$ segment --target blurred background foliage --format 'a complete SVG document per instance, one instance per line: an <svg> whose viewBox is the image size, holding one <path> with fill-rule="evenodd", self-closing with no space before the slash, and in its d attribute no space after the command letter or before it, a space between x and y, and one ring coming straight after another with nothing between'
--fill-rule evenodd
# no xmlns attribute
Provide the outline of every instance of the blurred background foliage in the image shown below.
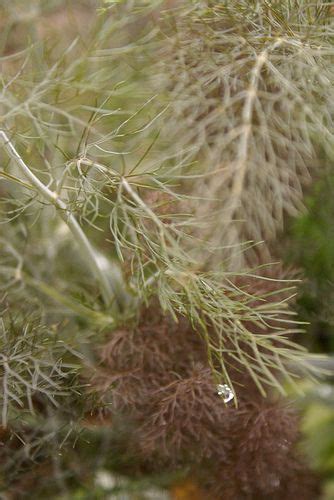
<svg viewBox="0 0 334 500"><path fill-rule="evenodd" d="M313 467L324 477L323 500L330 500L334 499L334 378L333 374L334 364L334 222L334 171L332 166L328 166L323 176L320 176L306 196L304 213L295 219L289 221L287 233L285 237L284 254L285 262L295 267L302 281L298 288L298 294L296 302L296 310L301 320L306 322L305 326L306 334L303 340L309 349L315 352L328 354L330 358L325 368L329 371L324 381L317 385L303 383L301 385L306 394L298 401L303 414L302 430L304 434L303 450L309 458Z"/></svg>
<svg viewBox="0 0 334 500"><path fill-rule="evenodd" d="M334 169L327 168L325 174L315 182L311 190L305 197L305 209L303 214L290 222L287 233L286 246L286 261L302 271L303 283L299 288L299 294L296 306L301 319L310 323L306 328L308 333L307 341L311 350L319 352L334 352L334 317L333 310L334 288L334 225L333 221L334 209Z"/></svg>

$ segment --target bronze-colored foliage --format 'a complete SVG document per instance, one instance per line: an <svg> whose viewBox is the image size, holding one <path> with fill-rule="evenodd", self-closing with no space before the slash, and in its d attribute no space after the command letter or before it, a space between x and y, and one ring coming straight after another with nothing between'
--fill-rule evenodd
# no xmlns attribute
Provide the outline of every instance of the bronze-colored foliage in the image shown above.
<svg viewBox="0 0 334 500"><path fill-rule="evenodd" d="M100 350L101 365L97 369L92 385L94 390L100 394L101 400L111 402L111 415L128 419L137 443L129 444L133 454L151 470L186 466L195 471L210 498L235 499L275 498L282 499L300 487L300 480L310 474L295 448L299 437L297 413L288 402L272 396L263 399L254 383L237 364L231 366L233 382L238 388L238 405L231 404L225 405L218 393L207 360L206 346L182 317L177 324L152 304L142 315L137 326L121 329L114 333ZM315 479L310 476L303 498L314 498Z"/></svg>

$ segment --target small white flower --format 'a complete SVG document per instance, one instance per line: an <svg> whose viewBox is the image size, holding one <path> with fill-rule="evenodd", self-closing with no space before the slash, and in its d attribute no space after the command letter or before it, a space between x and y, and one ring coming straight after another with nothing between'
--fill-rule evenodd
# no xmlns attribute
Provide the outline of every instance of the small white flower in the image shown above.
<svg viewBox="0 0 334 500"><path fill-rule="evenodd" d="M217 391L218 395L222 397L224 402L224 403L228 403L230 401L234 398L234 394L230 387L226 384L218 384L216 388L217 388Z"/></svg>

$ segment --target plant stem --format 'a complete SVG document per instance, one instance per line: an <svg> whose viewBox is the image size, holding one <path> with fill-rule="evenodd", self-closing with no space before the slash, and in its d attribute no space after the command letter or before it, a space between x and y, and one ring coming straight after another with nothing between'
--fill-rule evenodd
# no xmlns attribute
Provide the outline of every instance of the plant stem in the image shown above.
<svg viewBox="0 0 334 500"><path fill-rule="evenodd" d="M68 208L65 202L60 198L58 194L50 189L38 179L38 178L27 165L21 157L5 132L0 129L0 137L3 139L5 147L9 155L13 158L23 174L42 197L55 206L59 214L70 230L81 249L84 257L92 273L100 285L100 289L106 306L109 306L115 297L114 293L114 289L105 272L105 270L100 264L100 260L97 253L92 246L84 232L76 219Z"/></svg>
<svg viewBox="0 0 334 500"><path fill-rule="evenodd" d="M279 38L272 46L265 49L256 57L256 62L251 72L249 86L247 90L245 102L242 112L243 131L238 149L238 155L235 168L235 176L231 191L231 205L228 214L230 222L232 221L239 204L243 190L248 166L248 152L251 135L252 121L254 105L257 97L259 80L260 80L261 71L267 62L268 56L270 51L273 51L283 43L283 39Z"/></svg>

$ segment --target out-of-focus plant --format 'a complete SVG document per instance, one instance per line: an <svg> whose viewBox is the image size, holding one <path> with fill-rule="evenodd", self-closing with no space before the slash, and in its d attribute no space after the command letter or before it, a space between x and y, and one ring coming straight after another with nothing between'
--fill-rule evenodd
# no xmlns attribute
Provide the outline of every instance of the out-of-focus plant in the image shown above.
<svg viewBox="0 0 334 500"><path fill-rule="evenodd" d="M102 69L98 64L99 54L105 50L96 48L103 30L92 32L92 39L84 44L77 39L53 62L51 48L43 48L47 55L42 68L35 67L37 44L18 55L14 73L5 81L1 103L3 111L1 136L7 199L3 206L7 219L23 220L23 213L35 218L62 219L70 230L79 257L96 282L104 304L96 297L90 318L107 315L110 326L119 322L117 311L126 311L127 315L135 315L139 302L148 301L153 294L157 295L162 308L177 318L177 313L186 317L200 331L207 344L210 364L217 382L225 381L232 387L233 383L228 373L225 352L238 359L244 351L242 364L261 391L265 393L264 383L281 388L276 373L288 375L285 360L303 363L303 356L297 346L293 347L286 335L296 328L284 301L255 294L236 284L236 280L246 272L240 269L232 274L228 265L203 266L203 254L215 255L212 245L197 231L216 217L216 212L207 208L204 220L196 212L196 206L201 203L193 188L193 177L198 171L177 158L177 152L165 160L154 147L154 137L150 142L141 133L153 128L159 115L150 116L150 102L146 102L134 113L116 108L112 103L127 90L118 85L118 77L110 88L111 71L116 72L111 50L104 52ZM20 255L22 271L18 280L28 289L36 284L38 268L25 269L24 258ZM234 28L230 17L234 11L229 7L226 12L213 9L211 15L223 15ZM104 246L105 257L95 249L89 238ZM121 277L120 266L110 260L112 256L119 260L123 273L132 273L127 279ZM74 300L64 292L61 300L68 305ZM46 292L51 289L39 278L40 290ZM198 13L200 22L203 11L195 6L194 16ZM71 308L83 311L80 302ZM128 291L134 295L132 310ZM239 7L235 13L235 23L239 18ZM176 185L182 176L182 190ZM10 197L15 197L15 205L13 209ZM92 104L81 104L89 98ZM223 224L218 231L225 233ZM53 297L60 296L56 289ZM235 200L232 189L231 199Z"/></svg>
<svg viewBox="0 0 334 500"><path fill-rule="evenodd" d="M69 12L79 21L70 40L62 35L64 3L34 2L35 9L0 2L1 12L10 20L1 37L2 87L0 97L1 127L0 175L1 213L0 266L2 300L15 322L3 327L2 382L4 387L2 413L6 444L2 458L8 471L12 450L20 457L15 486L4 476L4 487L22 495L31 458L52 477L52 485L38 484L42 496L56 490L62 497L88 489L78 484L86 474L89 489L94 471L113 464L100 433L116 441L129 424L119 455L131 457L133 474L156 471L157 465L170 471L197 471L207 491L224 498L294 495L300 479L308 496L317 489L294 448L299 436L295 413L274 395L278 392L284 395L284 379L292 382L301 373L313 374L304 349L290 339L301 327L289 307L294 294L291 283L280 270L267 269L268 245L257 251L259 240L271 240L282 227L284 213L296 213L301 206L302 189L321 150L331 154L334 69L329 7L305 1L285 2L155 2L107 2L95 13L95 2L84 2L88 15L82 18L75 1ZM93 421L93 444L104 452L77 463L68 443L80 447ZM28 320L15 337L12 333L22 306L28 314L38 308L38 325L32 327ZM21 429L17 417L22 409L26 419ZM15 13L23 34L18 41ZM50 19L61 26L45 26ZM48 451L47 435L53 443ZM17 436L13 445L8 435Z"/></svg>
<svg viewBox="0 0 334 500"><path fill-rule="evenodd" d="M178 9L178 15L163 27L165 37L154 77L157 88L165 88L170 111L163 127L175 152L191 152L198 160L196 191L203 199L198 208L199 213L215 212L215 225L207 224L207 231L225 255L229 253L225 246L230 245L233 263L240 267L249 254L252 265L257 252L267 259L266 244L255 248L256 252L235 253L235 246L248 240L258 242L264 239L267 245L283 227L284 214L296 215L302 207L302 192L318 162L320 146L332 154L332 89L329 83L332 79L332 46L328 36L331 29L330 5L319 2L256 2L242 1L202 2L196 1Z"/></svg>
<svg viewBox="0 0 334 500"><path fill-rule="evenodd" d="M303 439L299 446L301 451L308 459L309 463L312 468L322 479L322 485L320 497L323 500L331 500L333 496L334 453L334 390L331 378L315 385L305 380L300 384L303 391L303 397L297 400L302 415L301 424L301 428L303 435ZM332 364L330 369L333 370Z"/></svg>
<svg viewBox="0 0 334 500"><path fill-rule="evenodd" d="M334 263L333 234L332 218L334 214L333 197L333 178L332 167L328 166L325 174L315 184L308 194L305 201L306 209L303 214L290 223L286 241L284 253L287 261L298 268L303 279L296 304L299 316L302 320L306 321L307 334L304 339L306 345L314 351L327 353L329 357L324 366L330 376L320 385L315 386L304 382L303 387L306 396L300 400L302 412L302 429L304 437L302 447L313 469L323 478L322 499L331 500L334 495L333 485L334 463L334 402L333 373L334 365L332 356L334 339L332 306L333 302Z"/></svg>
<svg viewBox="0 0 334 500"><path fill-rule="evenodd" d="M332 220L334 212L333 198L334 190L333 172L328 168L326 174L318 180L306 199L306 206L307 210L290 224L285 252L286 260L302 270L303 276L303 281L297 301L298 313L302 320L309 322L307 342L311 349L321 352L333 352L334 344L334 338L332 304L334 297L334 264L333 227Z"/></svg>

